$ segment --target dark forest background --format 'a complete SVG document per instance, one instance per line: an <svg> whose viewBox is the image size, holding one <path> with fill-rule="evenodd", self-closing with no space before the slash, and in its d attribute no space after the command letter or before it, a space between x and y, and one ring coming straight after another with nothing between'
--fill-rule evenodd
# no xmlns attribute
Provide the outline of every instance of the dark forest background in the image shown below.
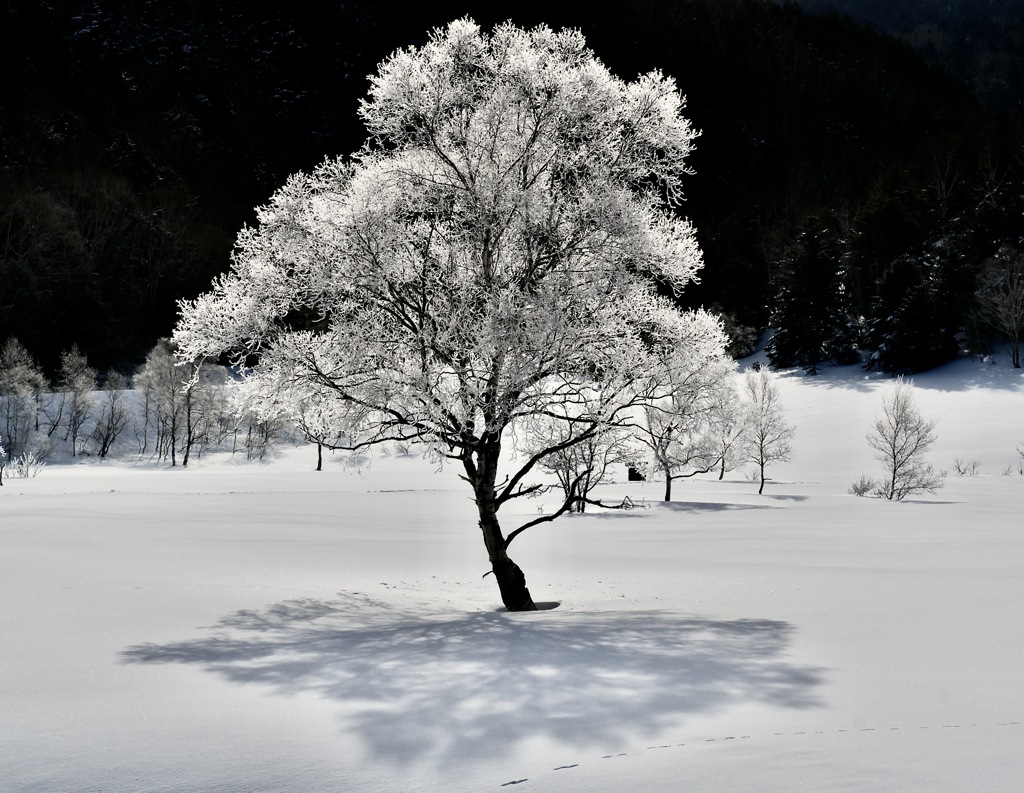
<svg viewBox="0 0 1024 793"><path fill-rule="evenodd" d="M466 13L486 27L500 21L581 28L595 54L624 79L656 67L675 77L688 100L687 113L701 131L684 211L694 222L707 260L702 280L683 300L723 311L740 355L765 326L779 329L770 353L781 366L864 361L890 371L917 371L953 358L962 349L982 350L992 340L975 307L980 275L994 259L1021 256L1024 240L1024 1L963 2L806 0L801 4L763 0L638 0L614 6L550 2L291 2L267 9L239 0L93 0L0 0L0 341L15 335L51 372L74 343L97 368L131 371L173 326L178 298L196 296L227 266L236 233L289 174L359 148L364 138L355 110L376 65L398 47L425 42L428 31Z"/></svg>

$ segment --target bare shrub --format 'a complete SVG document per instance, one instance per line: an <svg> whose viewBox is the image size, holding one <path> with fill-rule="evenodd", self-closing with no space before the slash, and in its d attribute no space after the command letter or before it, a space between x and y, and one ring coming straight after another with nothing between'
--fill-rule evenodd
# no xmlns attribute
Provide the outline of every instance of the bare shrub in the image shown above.
<svg viewBox="0 0 1024 793"><path fill-rule="evenodd" d="M852 483L848 491L852 495L862 497L877 491L879 487L879 483L875 480L868 477L862 474L859 480Z"/></svg>
<svg viewBox="0 0 1024 793"><path fill-rule="evenodd" d="M977 460L965 461L958 458L954 461L954 469L957 476L974 476L978 475L981 463Z"/></svg>
<svg viewBox="0 0 1024 793"><path fill-rule="evenodd" d="M26 452L12 459L10 465L10 471L9 476L17 478L33 478L37 476L45 466L45 462L38 457L34 451L27 451Z"/></svg>

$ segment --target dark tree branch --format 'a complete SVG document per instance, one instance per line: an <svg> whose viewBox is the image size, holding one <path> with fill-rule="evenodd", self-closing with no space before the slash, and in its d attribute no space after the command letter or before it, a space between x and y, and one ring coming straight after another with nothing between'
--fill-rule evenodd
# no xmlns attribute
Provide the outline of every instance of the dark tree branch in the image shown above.
<svg viewBox="0 0 1024 793"><path fill-rule="evenodd" d="M589 439L595 437L597 425L592 423L590 427L581 434L559 444L545 448L532 456L510 479L508 483L497 497L496 502L499 506L512 498L519 497L512 493L526 475L542 460L546 457L569 448Z"/></svg>
<svg viewBox="0 0 1024 793"><path fill-rule="evenodd" d="M575 503L580 500L577 491L580 481L590 472L588 471L579 475L571 485L569 493L558 510L550 515L546 515L525 523L510 533L509 533L505 540L505 545L506 549L516 537L529 528L544 523L553 521L570 510Z"/></svg>

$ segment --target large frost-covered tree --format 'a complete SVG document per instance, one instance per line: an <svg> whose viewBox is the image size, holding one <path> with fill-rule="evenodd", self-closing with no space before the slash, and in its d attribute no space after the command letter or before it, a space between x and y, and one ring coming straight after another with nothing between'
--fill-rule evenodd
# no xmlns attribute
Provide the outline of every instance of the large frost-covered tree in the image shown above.
<svg viewBox="0 0 1024 793"><path fill-rule="evenodd" d="M174 339L185 360L231 352L261 375L306 382L353 406L362 421L348 436L350 449L398 439L425 442L437 456L456 462L473 491L483 538L503 602L509 610L535 609L521 569L508 557L508 544L525 529L563 514L573 502L505 533L498 520L500 507L543 488L533 477L544 460L630 418L672 378L654 376L673 350L719 350L724 341L719 324L705 312L683 313L658 293L658 284L678 290L694 279L702 261L691 225L675 215L695 133L682 114L683 100L673 80L655 72L628 83L612 75L587 48L580 32L499 25L490 35L466 18L433 32L425 46L398 51L381 64L359 109L370 139L350 161L328 160L308 174L295 174L258 213L258 226L240 232L230 271L215 282L211 292L183 304ZM513 456L514 440L553 420L564 426L551 443Z"/></svg>

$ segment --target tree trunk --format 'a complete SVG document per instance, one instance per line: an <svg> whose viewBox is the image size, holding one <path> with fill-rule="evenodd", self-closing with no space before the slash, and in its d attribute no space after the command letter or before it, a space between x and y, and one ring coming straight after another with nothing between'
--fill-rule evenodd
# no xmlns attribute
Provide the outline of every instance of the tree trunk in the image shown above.
<svg viewBox="0 0 1024 793"><path fill-rule="evenodd" d="M187 424L186 436L183 451L182 467L187 467L190 458L192 443L192 434L191 417L190 415Z"/></svg>
<svg viewBox="0 0 1024 793"><path fill-rule="evenodd" d="M759 495L764 493L763 492L765 481L765 467L763 461L760 464L760 484L758 492Z"/></svg>
<svg viewBox="0 0 1024 793"><path fill-rule="evenodd" d="M533 611L538 609L526 585L525 575L516 563L509 558L505 546L505 541L495 515L486 518L481 509L480 525L491 564L491 568L497 582L502 601L508 611Z"/></svg>
<svg viewBox="0 0 1024 793"><path fill-rule="evenodd" d="M323 446L321 442L317 442L317 464L316 471L322 471L322 450Z"/></svg>
<svg viewBox="0 0 1024 793"><path fill-rule="evenodd" d="M665 488L664 501L667 502L671 501L671 497L672 483L673 478L671 474L666 470L665 477Z"/></svg>
<svg viewBox="0 0 1024 793"><path fill-rule="evenodd" d="M498 585L503 604L508 611L532 611L538 609L526 585L525 576L517 564L510 559L507 553L506 542L498 521L495 485L497 474L497 465L500 454L500 443L494 442L481 445L475 463L471 460L465 460L468 477L473 485L480 520L479 525L482 532L492 570Z"/></svg>

